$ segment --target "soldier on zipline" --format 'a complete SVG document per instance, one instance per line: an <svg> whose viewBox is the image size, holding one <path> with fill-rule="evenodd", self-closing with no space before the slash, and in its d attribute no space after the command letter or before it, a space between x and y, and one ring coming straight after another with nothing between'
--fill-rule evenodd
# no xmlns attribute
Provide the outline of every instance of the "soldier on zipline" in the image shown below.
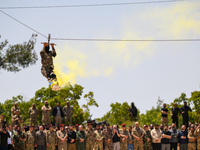
<svg viewBox="0 0 200 150"><path fill-rule="evenodd" d="M50 51L49 40L50 42L50 34L49 36L48 43L44 43L43 42L44 46L40 53L41 57L41 61L42 65L41 72L44 77L46 77L52 89L53 90L55 91L60 90L59 84L58 84L56 76L53 70L54 70L53 59L53 57L56 57L56 52L54 46L56 44L52 43L50 44L52 48L52 51Z"/></svg>

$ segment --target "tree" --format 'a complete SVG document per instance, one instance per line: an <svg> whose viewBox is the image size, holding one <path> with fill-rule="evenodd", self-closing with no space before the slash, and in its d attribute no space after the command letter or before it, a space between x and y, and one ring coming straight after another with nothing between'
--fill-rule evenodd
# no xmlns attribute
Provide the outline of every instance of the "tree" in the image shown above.
<svg viewBox="0 0 200 150"><path fill-rule="evenodd" d="M89 107L94 106L98 107L98 105L95 99L94 100L94 95L91 91L87 94L83 95L86 100L86 104L85 104L81 107L78 102L81 98L83 93L83 89L85 89L80 85L76 84L72 86L70 83L69 85L62 88L61 90L57 91L52 91L51 87L47 88L42 88L39 90L35 92L35 96L29 100L25 100L25 99L21 94L16 97L11 98L13 99L7 100L3 103L5 104L0 104L0 111L5 117L8 123L11 123L11 109L14 105L15 102L18 102L18 105L21 111L20 115L23 119L24 123L29 124L30 117L28 113L29 108L32 106L32 103L35 103L39 111L38 122L40 125L41 123L42 115L42 111L41 109L44 104L44 101L48 101L49 105L53 108L55 107L57 102L61 102L60 103L63 108L65 106L67 101L69 101L70 105L74 107L74 113L72 117L73 124L78 123L78 124L82 124L83 122L88 120L90 115L90 111ZM52 124L54 123L54 119L52 115L51 116ZM86 108L87 108L86 111L82 110Z"/></svg>
<svg viewBox="0 0 200 150"><path fill-rule="evenodd" d="M6 40L0 43L0 69L6 70L12 72L17 72L21 70L22 68L26 68L30 66L31 65L35 64L38 59L36 52L35 53L34 48L36 41L36 36L38 35L33 34L31 38L28 42L24 42L23 44L9 45L8 46L8 41ZM8 48L5 47L9 46L8 47Z"/></svg>
<svg viewBox="0 0 200 150"><path fill-rule="evenodd" d="M100 121L106 121L110 123L111 124L116 124L121 125L121 124L126 122L128 123L132 121L130 116L129 115L129 107L130 107L127 102L122 103L122 104L117 102L115 103L111 103L110 108L111 106L111 110L107 113L100 119L97 120ZM138 114L139 116L139 112L138 110Z"/></svg>
<svg viewBox="0 0 200 150"><path fill-rule="evenodd" d="M90 113L90 109L89 108L90 106L94 106L99 107L98 103L96 101L93 97L94 97L94 93L90 91L89 93L84 95L84 98L86 98L87 103L82 105L83 108L85 109L84 114L84 118L88 119L86 120L91 119L92 115Z"/></svg>
<svg viewBox="0 0 200 150"><path fill-rule="evenodd" d="M200 91L195 91L191 93L191 96L188 102L192 104L194 106L193 109L194 110L191 115L190 117L191 117L190 121L191 120L194 122L199 122L200 120Z"/></svg>

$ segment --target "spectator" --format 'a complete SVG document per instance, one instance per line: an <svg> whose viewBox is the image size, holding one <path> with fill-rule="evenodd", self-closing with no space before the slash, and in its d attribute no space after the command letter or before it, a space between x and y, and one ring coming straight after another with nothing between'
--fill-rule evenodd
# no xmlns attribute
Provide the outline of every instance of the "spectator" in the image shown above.
<svg viewBox="0 0 200 150"><path fill-rule="evenodd" d="M134 138L134 149L135 149L138 150L136 149L143 150L143 138L144 134L143 129L142 130L139 126L139 124L137 121L135 124L135 128L134 126L132 134Z"/></svg>
<svg viewBox="0 0 200 150"><path fill-rule="evenodd" d="M171 133L168 129L168 125L165 125L164 129L162 133L161 144L161 149L164 150L170 150L170 145Z"/></svg>
<svg viewBox="0 0 200 150"><path fill-rule="evenodd" d="M188 140L188 132L186 130L186 126L184 125L182 125L181 130L178 135L179 142L180 146L180 150L188 150L188 144L187 146Z"/></svg>
<svg viewBox="0 0 200 150"><path fill-rule="evenodd" d="M161 140L162 132L159 128L158 124L156 124L155 127L156 128L152 130L151 133L152 140L153 150L161 150Z"/></svg>
<svg viewBox="0 0 200 150"><path fill-rule="evenodd" d="M172 129L170 129L171 135L170 143L171 147L170 145L171 148L169 149L173 150L171 149L177 150L178 139L178 135L179 133L178 129L176 129L175 123L172 123L172 127L171 125Z"/></svg>
<svg viewBox="0 0 200 150"><path fill-rule="evenodd" d="M5 127L4 128L0 128L0 138L1 136L0 140L1 144L0 142L0 150L7 150L8 146L8 138L10 138L10 135L7 131Z"/></svg>
<svg viewBox="0 0 200 150"><path fill-rule="evenodd" d="M133 143L134 139L132 135L132 126L129 126L128 131L128 150L133 150L133 145L134 147Z"/></svg>
<svg viewBox="0 0 200 150"><path fill-rule="evenodd" d="M168 109L166 107L166 102L165 104L164 102L163 107L161 110L162 115L161 120L161 124L164 125L168 125Z"/></svg>
<svg viewBox="0 0 200 150"><path fill-rule="evenodd" d="M186 127L186 130L188 128L188 124L189 118L188 111L192 111L190 107L186 105L188 104L187 103L185 100L184 104L185 105L181 107L181 109L183 120L183 125L187 126Z"/></svg>
<svg viewBox="0 0 200 150"><path fill-rule="evenodd" d="M178 119L180 111L180 109L178 108L176 103L174 103L174 107L172 109L171 113L172 123L176 123L176 127L178 130Z"/></svg>
<svg viewBox="0 0 200 150"><path fill-rule="evenodd" d="M83 132L83 126L81 125L79 126L79 130L76 134L77 140L77 150L85 150L86 146L86 135L84 130Z"/></svg>
<svg viewBox="0 0 200 150"><path fill-rule="evenodd" d="M63 112L62 107L61 107L59 102L57 102L57 106L53 108L53 113L52 114L54 118L55 122L55 126L59 128L60 124L62 124L62 118L64 117L64 113Z"/></svg>
<svg viewBox="0 0 200 150"><path fill-rule="evenodd" d="M72 127L74 126L70 124L69 126L69 130L67 134L68 134L68 139L67 140L68 146L68 150L75 150L76 148L76 132L72 129L75 129Z"/></svg>
<svg viewBox="0 0 200 150"><path fill-rule="evenodd" d="M8 139L8 150L14 150L13 146L12 145L11 139L13 138L14 133L12 125L9 125L9 128L8 132L10 136Z"/></svg>
<svg viewBox="0 0 200 150"><path fill-rule="evenodd" d="M120 136L118 128L117 130L117 125L114 125L113 128L113 132L114 130L113 135L113 150L120 150Z"/></svg>

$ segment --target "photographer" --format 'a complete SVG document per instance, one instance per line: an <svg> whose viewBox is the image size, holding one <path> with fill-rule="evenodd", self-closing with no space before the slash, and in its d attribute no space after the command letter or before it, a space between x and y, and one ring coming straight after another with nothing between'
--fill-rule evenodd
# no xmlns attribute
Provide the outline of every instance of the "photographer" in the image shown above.
<svg viewBox="0 0 200 150"><path fill-rule="evenodd" d="M120 136L118 128L117 130L117 125L114 125L113 128L113 150L120 150Z"/></svg>

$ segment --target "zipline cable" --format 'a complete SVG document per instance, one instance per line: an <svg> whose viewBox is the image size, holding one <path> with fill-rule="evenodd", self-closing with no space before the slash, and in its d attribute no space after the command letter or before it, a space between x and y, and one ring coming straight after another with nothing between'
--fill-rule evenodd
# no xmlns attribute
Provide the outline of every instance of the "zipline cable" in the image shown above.
<svg viewBox="0 0 200 150"><path fill-rule="evenodd" d="M65 38L51 38L51 40L58 40L63 41L61 40L72 41L91 41L108 42L179 42L186 41L184 42L192 41L190 42L195 41L200 41L200 39L154 39L156 40L151 39L147 40L149 39L144 40L146 39L139 39L141 40L137 39L85 39L87 38L83 39L79 39ZM7 16L21 24L26 27L40 35L46 38L47 40L48 38L48 37L34 29L29 26L25 24L13 17L1 10L0 11L1 12Z"/></svg>

